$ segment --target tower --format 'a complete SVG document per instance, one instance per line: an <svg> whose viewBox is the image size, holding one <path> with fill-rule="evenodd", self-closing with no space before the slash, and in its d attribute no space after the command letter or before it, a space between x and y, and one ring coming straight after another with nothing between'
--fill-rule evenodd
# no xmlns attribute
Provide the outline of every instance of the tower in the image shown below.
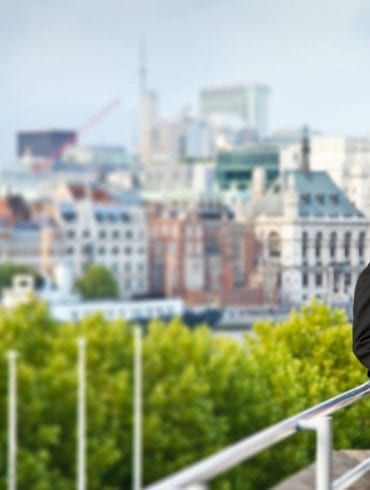
<svg viewBox="0 0 370 490"><path fill-rule="evenodd" d="M143 37L140 44L139 63L139 93L140 115L140 122L139 145L138 151L140 163L145 164L151 163L156 144L156 132L155 130L158 118L158 103L157 94L147 88L147 71L146 48L145 40Z"/></svg>
<svg viewBox="0 0 370 490"><path fill-rule="evenodd" d="M303 129L302 133L301 154L301 169L305 174L307 176L309 175L310 169L310 147L309 134L309 130L308 126L304 126Z"/></svg>
<svg viewBox="0 0 370 490"><path fill-rule="evenodd" d="M147 78L146 50L146 41L145 37L141 37L140 42L139 63L139 92L141 96L146 90Z"/></svg>

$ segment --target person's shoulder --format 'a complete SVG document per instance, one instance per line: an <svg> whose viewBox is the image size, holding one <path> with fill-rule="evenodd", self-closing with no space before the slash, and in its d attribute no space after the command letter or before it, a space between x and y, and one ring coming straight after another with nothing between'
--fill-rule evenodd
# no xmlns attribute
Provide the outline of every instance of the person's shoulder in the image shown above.
<svg viewBox="0 0 370 490"><path fill-rule="evenodd" d="M358 283L364 281L368 279L370 279L370 263L368 263L368 264L361 272L358 277L357 282Z"/></svg>

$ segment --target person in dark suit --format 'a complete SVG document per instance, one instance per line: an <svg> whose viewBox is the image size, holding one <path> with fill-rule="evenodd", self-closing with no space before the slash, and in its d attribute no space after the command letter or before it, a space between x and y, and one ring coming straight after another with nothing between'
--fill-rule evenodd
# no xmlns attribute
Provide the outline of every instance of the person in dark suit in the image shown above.
<svg viewBox="0 0 370 490"><path fill-rule="evenodd" d="M370 263L361 273L358 278L355 288L353 306L353 351L358 360L368 369L368 375L370 378Z"/></svg>

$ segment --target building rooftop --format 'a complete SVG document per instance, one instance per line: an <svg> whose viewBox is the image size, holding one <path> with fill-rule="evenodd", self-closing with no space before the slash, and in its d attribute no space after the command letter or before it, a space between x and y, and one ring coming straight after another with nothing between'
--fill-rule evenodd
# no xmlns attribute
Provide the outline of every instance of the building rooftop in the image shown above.
<svg viewBox="0 0 370 490"><path fill-rule="evenodd" d="M364 217L363 213L356 208L348 198L346 194L338 187L326 172L322 171L315 171L305 172L301 170L288 170L278 177L271 185L264 196L255 203L254 210L254 215L283 216L284 212L284 197L288 190L293 190L297 193L298 205L299 208L298 217L337 217L341 216L348 217Z"/></svg>

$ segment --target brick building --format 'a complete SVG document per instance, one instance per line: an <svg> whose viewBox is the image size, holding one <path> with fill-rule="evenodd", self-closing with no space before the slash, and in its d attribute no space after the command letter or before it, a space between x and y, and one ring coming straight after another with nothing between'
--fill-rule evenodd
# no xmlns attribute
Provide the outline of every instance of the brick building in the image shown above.
<svg viewBox="0 0 370 490"><path fill-rule="evenodd" d="M149 208L148 216L149 226L149 273L151 293L166 296L180 296L190 303L227 304L247 303L252 304L260 304L262 299L261 289L258 285L255 266L257 262L256 257L258 246L253 234L247 230L245 224L237 223L229 209L219 204L210 205L197 203L191 209L174 205L152 204Z"/></svg>

